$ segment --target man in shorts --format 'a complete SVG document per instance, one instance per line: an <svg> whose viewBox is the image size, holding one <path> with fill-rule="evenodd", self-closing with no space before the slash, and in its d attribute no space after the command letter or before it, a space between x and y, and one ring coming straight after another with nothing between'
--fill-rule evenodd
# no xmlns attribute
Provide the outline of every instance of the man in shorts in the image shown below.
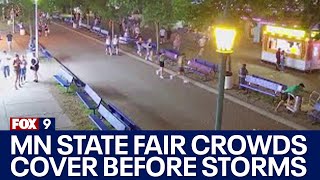
<svg viewBox="0 0 320 180"><path fill-rule="evenodd" d="M11 52L12 50L12 43L13 35L9 32L6 37L7 37L7 39L8 51Z"/></svg>
<svg viewBox="0 0 320 180"><path fill-rule="evenodd" d="M160 30L159 35L160 33L160 44L163 44L165 40L165 38L166 30L162 27Z"/></svg>

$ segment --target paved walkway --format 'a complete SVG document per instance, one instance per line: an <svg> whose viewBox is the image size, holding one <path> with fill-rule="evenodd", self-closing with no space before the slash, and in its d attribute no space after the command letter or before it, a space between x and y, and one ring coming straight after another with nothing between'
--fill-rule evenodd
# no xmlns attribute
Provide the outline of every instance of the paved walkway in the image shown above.
<svg viewBox="0 0 320 180"><path fill-rule="evenodd" d="M39 73L39 77L40 83L37 84L33 82L32 83L33 77L28 65L27 83L23 87L18 90L14 90L14 78L13 73L8 79L4 79L2 70L0 76L0 130L9 130L9 117L56 117L56 129L71 129L72 125L71 121L61 108L56 99L52 95L49 90L50 88L54 88L54 83L52 77L59 67L57 63L53 61L49 62L45 61L41 61ZM17 34L14 37L13 48L14 46L14 52L18 52L20 54L26 53L24 49L27 47L28 37L26 36L22 37ZM2 40L0 43L0 49L2 50L6 49L6 42Z"/></svg>
<svg viewBox="0 0 320 180"><path fill-rule="evenodd" d="M52 26L50 37L40 39L45 46L72 71L85 82L89 84L102 96L104 100L110 101L118 106L136 122L140 126L145 129L213 129L214 125L214 115L216 95L191 84L184 85L180 79L175 79L171 81L167 79L161 81L155 74L155 68L137 61L133 58L126 55L116 56L105 56L103 45L99 42L90 40L86 37L74 33L61 27ZM291 129L293 128L272 120L266 116L262 115L232 101L226 100L225 107L223 125L223 129Z"/></svg>

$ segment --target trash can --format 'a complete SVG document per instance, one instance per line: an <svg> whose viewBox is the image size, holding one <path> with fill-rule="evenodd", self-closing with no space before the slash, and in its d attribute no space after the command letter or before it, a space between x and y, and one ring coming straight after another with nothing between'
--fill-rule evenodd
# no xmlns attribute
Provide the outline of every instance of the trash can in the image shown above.
<svg viewBox="0 0 320 180"><path fill-rule="evenodd" d="M25 29L20 29L20 35L23 36L25 35Z"/></svg>
<svg viewBox="0 0 320 180"><path fill-rule="evenodd" d="M232 72L226 72L225 81L225 87L224 85L225 89L232 89L233 87L233 81Z"/></svg>
<svg viewBox="0 0 320 180"><path fill-rule="evenodd" d="M77 24L75 23L73 23L73 28L76 29L77 28Z"/></svg>

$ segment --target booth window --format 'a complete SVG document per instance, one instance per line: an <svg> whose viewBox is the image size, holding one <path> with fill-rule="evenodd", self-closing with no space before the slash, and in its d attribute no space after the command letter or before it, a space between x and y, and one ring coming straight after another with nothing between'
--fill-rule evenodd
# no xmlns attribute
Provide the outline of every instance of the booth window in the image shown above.
<svg viewBox="0 0 320 180"><path fill-rule="evenodd" d="M277 51L279 47L282 51L283 50L288 54L290 54L300 56L301 54L301 44L300 42L296 42L283 39L274 38L270 37L268 43L268 49L271 50L275 50Z"/></svg>

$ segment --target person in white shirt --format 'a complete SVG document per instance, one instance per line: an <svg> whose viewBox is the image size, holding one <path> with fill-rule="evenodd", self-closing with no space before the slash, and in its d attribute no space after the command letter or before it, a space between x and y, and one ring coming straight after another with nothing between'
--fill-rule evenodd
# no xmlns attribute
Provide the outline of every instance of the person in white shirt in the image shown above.
<svg viewBox="0 0 320 180"><path fill-rule="evenodd" d="M138 25L136 25L136 27L134 29L135 37L137 38L140 34L140 29Z"/></svg>
<svg viewBox="0 0 320 180"><path fill-rule="evenodd" d="M106 47L105 52L106 50L106 55L108 55L108 53L111 57L112 53L111 41L111 37L108 35L106 38L106 43L105 41Z"/></svg>
<svg viewBox="0 0 320 180"><path fill-rule="evenodd" d="M119 40L117 35L116 34L112 40L112 44L116 55L119 55Z"/></svg>
<svg viewBox="0 0 320 180"><path fill-rule="evenodd" d="M1 65L3 70L4 76L6 78L10 76L10 68L11 56L8 55L6 51L3 51L3 53L1 61Z"/></svg>
<svg viewBox="0 0 320 180"><path fill-rule="evenodd" d="M160 44L163 44L165 40L166 30L162 27L160 30L159 35L160 33Z"/></svg>
<svg viewBox="0 0 320 180"><path fill-rule="evenodd" d="M146 55L145 60L153 61L152 60L153 54L152 43L152 39L151 38L149 39L148 40L145 46L146 50Z"/></svg>

